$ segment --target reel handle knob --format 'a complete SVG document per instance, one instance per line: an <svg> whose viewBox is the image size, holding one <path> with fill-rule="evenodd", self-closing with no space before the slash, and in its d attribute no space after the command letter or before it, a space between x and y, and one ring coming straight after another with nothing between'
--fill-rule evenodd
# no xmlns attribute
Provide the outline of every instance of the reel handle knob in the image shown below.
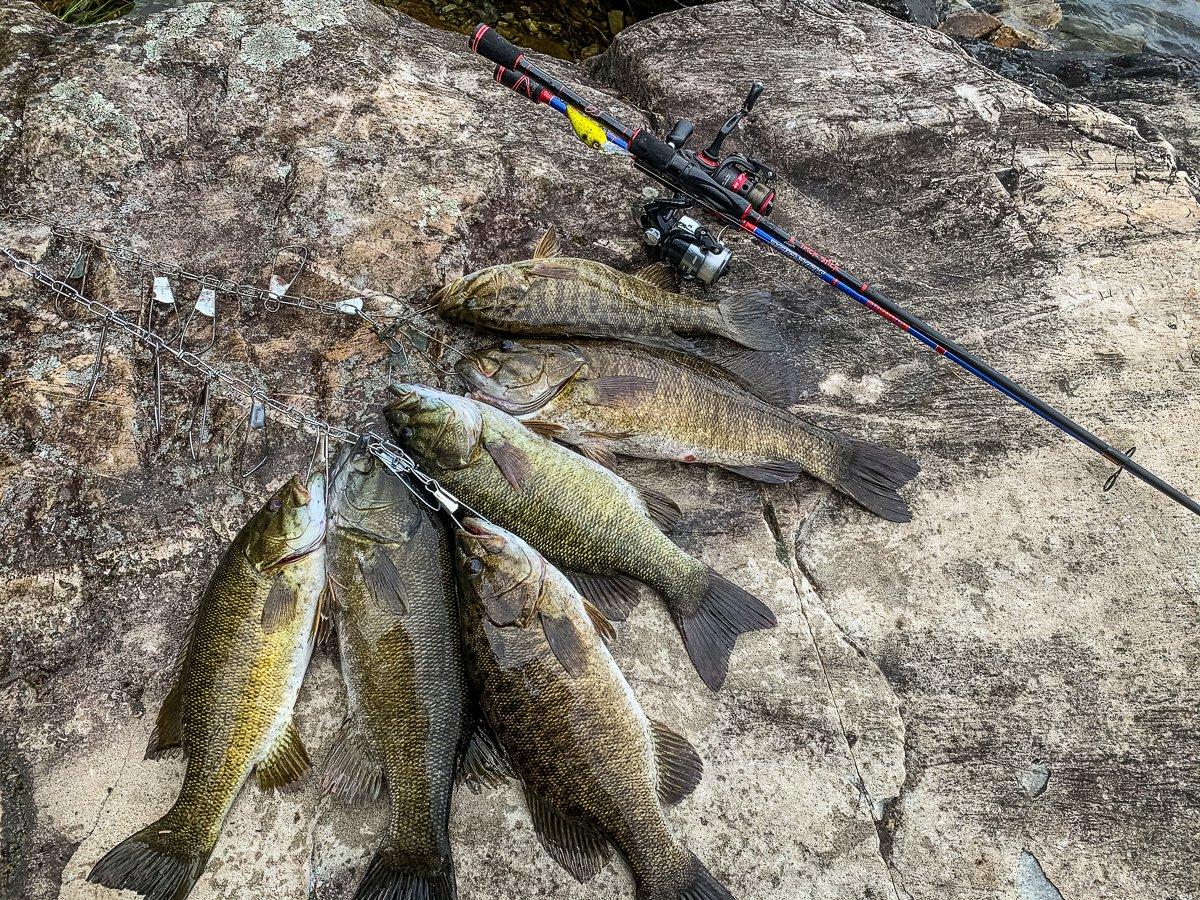
<svg viewBox="0 0 1200 900"><path fill-rule="evenodd" d="M765 88L762 82L755 81L752 85L744 102L742 107L745 113L749 113L760 96L763 92Z"/></svg>
<svg viewBox="0 0 1200 900"><path fill-rule="evenodd" d="M522 51L485 23L480 23L474 31L469 43L470 49L488 59L497 65L510 69L517 69L523 56Z"/></svg>
<svg viewBox="0 0 1200 900"><path fill-rule="evenodd" d="M682 119L677 121L672 129L666 138L666 142L677 149L681 148L685 144L692 134L694 130L694 126L692 122Z"/></svg>

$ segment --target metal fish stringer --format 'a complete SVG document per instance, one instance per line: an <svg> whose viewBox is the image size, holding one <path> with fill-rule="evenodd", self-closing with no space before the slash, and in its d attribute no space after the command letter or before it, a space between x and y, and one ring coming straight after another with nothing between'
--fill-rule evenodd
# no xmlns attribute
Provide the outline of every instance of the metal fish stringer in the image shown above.
<svg viewBox="0 0 1200 900"><path fill-rule="evenodd" d="M212 386L215 379L207 378L204 383L196 399L188 426L188 437L189 455L193 461L198 461L200 457L199 448L211 442L210 417L210 401Z"/></svg>
<svg viewBox="0 0 1200 900"><path fill-rule="evenodd" d="M155 312L157 307L164 307L163 311L164 315L176 307L174 295L169 278L164 275L156 275L152 277L151 290L143 305L145 329L152 334L157 334L155 323ZM153 369L153 417L155 439L160 438L162 433L162 381L161 352L157 346L151 350Z"/></svg>
<svg viewBox="0 0 1200 900"><path fill-rule="evenodd" d="M268 311L277 311L280 305L287 302L285 298L292 286L305 272L311 257L310 249L302 245L290 245L279 249L276 254L269 282L268 298L263 302ZM288 257L294 257L289 262Z"/></svg>
<svg viewBox="0 0 1200 900"><path fill-rule="evenodd" d="M102 371L103 359L108 337L109 324L106 319L102 324L96 352L85 400L90 402L94 398Z"/></svg>
<svg viewBox="0 0 1200 900"><path fill-rule="evenodd" d="M203 320L207 320L208 324L203 330L207 333L207 339L200 349L192 351L198 356L202 356L209 352L215 344L217 334L216 311L216 303L217 297L215 289L207 285L201 288L193 308L188 314L180 329L178 346L181 351L186 349L186 339L193 322L198 316Z"/></svg>
<svg viewBox="0 0 1200 900"><path fill-rule="evenodd" d="M251 405L245 421L242 443L236 455L239 479L244 479L254 474L267 462L270 444L267 423L266 406L264 400L256 395L251 398ZM247 469L246 459L251 450L252 437L256 432L259 436L258 441L258 449L255 454L258 459Z"/></svg>

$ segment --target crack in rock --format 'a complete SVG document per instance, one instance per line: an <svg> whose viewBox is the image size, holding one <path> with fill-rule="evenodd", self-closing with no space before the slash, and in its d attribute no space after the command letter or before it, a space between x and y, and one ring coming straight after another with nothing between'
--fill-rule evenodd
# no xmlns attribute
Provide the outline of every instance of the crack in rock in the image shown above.
<svg viewBox="0 0 1200 900"><path fill-rule="evenodd" d="M795 551L796 534L811 517L807 517L786 537L777 511L769 495L763 490L763 517L777 545L777 555L788 568L796 595L845 748L854 770L855 785L875 827L879 854L887 871L896 900L906 895L896 883L892 852L894 841L903 820L901 801L907 775L905 755L906 731L897 696L879 668L867 655L828 615L799 556ZM860 689L858 697L850 697L842 680L858 684L860 662L865 662L876 681L885 687L887 712L883 717L878 714L878 695L868 689ZM896 743L887 741L897 730L899 734L899 761L894 760ZM877 738L885 725L892 725L892 735ZM857 705L852 702L865 696L868 701ZM833 658L840 647L842 660Z"/></svg>

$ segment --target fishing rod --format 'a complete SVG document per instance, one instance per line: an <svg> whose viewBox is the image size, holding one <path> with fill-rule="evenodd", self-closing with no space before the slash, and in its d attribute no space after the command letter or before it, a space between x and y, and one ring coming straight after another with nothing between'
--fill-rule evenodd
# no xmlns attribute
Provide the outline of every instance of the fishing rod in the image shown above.
<svg viewBox="0 0 1200 900"><path fill-rule="evenodd" d="M470 40L470 49L496 64L494 80L536 103L545 104L568 118L578 137L597 150L631 156L634 167L670 191L672 196L646 202L640 217L645 242L653 252L687 278L711 286L727 272L732 253L713 233L685 213L695 207L722 224L742 230L777 254L797 263L834 289L868 309L1109 461L1200 516L1200 503L1132 459L1131 455L1115 448L895 303L865 280L850 273L769 219L776 195L770 184L776 173L760 161L738 153L722 155L723 143L752 109L764 86L755 81L740 109L725 122L705 151L684 149L695 127L687 120L678 120L664 140L645 129L631 129L529 60L523 52L486 24L479 24Z"/></svg>

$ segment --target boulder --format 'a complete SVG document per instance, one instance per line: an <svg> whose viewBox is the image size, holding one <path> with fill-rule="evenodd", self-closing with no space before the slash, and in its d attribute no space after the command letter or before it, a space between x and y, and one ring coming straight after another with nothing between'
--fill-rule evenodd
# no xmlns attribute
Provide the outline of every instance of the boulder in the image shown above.
<svg viewBox="0 0 1200 900"><path fill-rule="evenodd" d="M686 512L676 539L774 607L780 627L739 643L726 689L714 696L695 678L661 605L646 601L621 628L614 651L648 713L690 737L707 763L700 789L669 815L676 833L740 898L879 898L1180 897L1195 893L1200 766L1195 752L1199 519L1125 475L1103 492L1111 468L937 356L728 232L738 259L727 289L773 288L805 417L918 456L911 525L880 522L809 480L767 489L718 471L630 462L624 474L674 495ZM370 315L397 323L406 352L391 355L364 321L218 292L218 341L204 361L311 414L355 428L376 427L388 380L400 374L455 388L440 349L479 340L429 316L428 287L468 269L526 256L542 229L554 224L569 251L631 269L645 262L629 207L645 184L624 160L591 152L551 113L499 88L463 40L361 0L229 0L138 13L94 28L67 29L22 0L0 9L0 196L113 249L95 254L84 291L136 319L153 274L168 274L184 309L199 289L177 269L265 287L281 246L305 245L313 260L293 291L322 301L365 293ZM776 218L1038 393L1192 494L1198 491L1192 435L1200 426L1198 199L1169 138L1150 140L1115 110L1045 99L975 62L948 38L848 0L736 0L655 17L630 27L590 66L546 64L631 123L665 128L682 116L710 135L757 78L768 86L740 140L781 173ZM148 351L110 333L94 400L85 402L100 329L0 262L0 475L3 614L0 618L0 894L32 899L117 897L83 880L101 854L170 805L182 765L141 758L187 619L225 543L275 483L308 463L313 441L269 415L269 462L246 479L237 472L247 402L215 391L211 442L188 445L202 377L163 358L159 428L154 427L154 367ZM312 778L294 793L242 792L194 898L341 897L357 880L377 834L382 809L345 810L323 798ZM631 896L627 873L616 863L581 887L538 848L516 789L458 796L452 821L462 897ZM333 659L317 655L298 704L301 733L316 760L328 747L345 703ZM79 243L5 211L0 243L62 277L74 268Z"/></svg>

